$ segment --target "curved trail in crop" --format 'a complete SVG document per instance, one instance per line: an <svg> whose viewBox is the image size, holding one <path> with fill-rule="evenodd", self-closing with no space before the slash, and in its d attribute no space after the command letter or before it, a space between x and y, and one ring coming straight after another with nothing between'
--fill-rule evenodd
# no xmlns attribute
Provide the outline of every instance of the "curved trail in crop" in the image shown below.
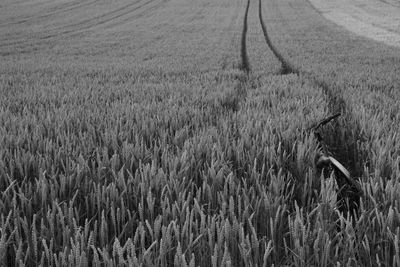
<svg viewBox="0 0 400 267"><path fill-rule="evenodd" d="M229 109L234 112L237 112L239 109L239 103L245 99L247 95L246 87L249 77L249 73L251 70L248 56L247 51L247 40L248 20L248 16L250 4L250 0L247 0L247 4L245 10L243 21L241 40L240 55L241 60L240 69L241 71L245 72L246 76L239 76L236 78L238 82L234 89L234 95L233 99L235 100L228 104L230 105L222 104L225 109Z"/></svg>
<svg viewBox="0 0 400 267"><path fill-rule="evenodd" d="M250 70L250 66L247 51L246 45L246 41L248 26L248 15L250 4L250 0L247 0L247 5L245 11L243 26L243 29L241 39L241 69L244 70L247 74Z"/></svg>
<svg viewBox="0 0 400 267"><path fill-rule="evenodd" d="M348 107L340 89L336 89L318 77L318 73L313 73L291 63L289 59L285 58L273 44L271 37L267 35L266 38L279 57L283 66L289 66L291 71L299 76L303 77L319 88L321 88L327 100L329 112L332 114L341 113L345 119L340 121L334 132L330 135L334 136L333 141L329 141L327 142L329 146L335 149L335 157L349 169L352 176L357 176L361 175L362 171L354 161L349 154L348 151L357 151L353 134L354 133L353 129L361 129L360 125L356 120ZM263 29L266 29L261 11L261 0L260 1L260 22L264 24ZM350 120L353 125L350 125L346 122ZM340 134L343 129L344 134Z"/></svg>
<svg viewBox="0 0 400 267"><path fill-rule="evenodd" d="M113 22L123 17L128 16L133 13L135 14L129 17L130 20L136 19L142 17L153 10L158 8L164 4L165 4L165 1L149 0L145 2L137 1L101 15L75 23L53 29L52 31L37 38L33 39L22 39L16 40L12 42L1 43L0 47L19 46L23 46L25 45L30 46L35 45L54 40L56 40L65 36L72 36L77 34L81 34L88 30ZM141 10L141 12L137 13L138 10Z"/></svg>
<svg viewBox="0 0 400 267"><path fill-rule="evenodd" d="M163 0L165 1L156 2L156 4L147 8L141 12L139 13L128 12L127 14L124 14L116 19L107 23L104 27L108 29L111 28L128 23L129 23L135 20L142 18L146 15L158 9L162 6L166 4L169 0ZM147 6L151 1L149 1L149 2L140 7L138 7L138 9L144 6ZM103 23L102 23L98 25L105 24Z"/></svg>
<svg viewBox="0 0 400 267"><path fill-rule="evenodd" d="M23 19L17 21L13 21L5 23L0 24L0 28L1 27L20 24L27 23L35 22L36 21L41 20L57 15L71 11L81 8L89 6L97 2L97 0L93 0L95 1L78 1L69 3L68 5L66 4L60 7L60 6L53 8L46 13L41 15L35 16L30 16Z"/></svg>
<svg viewBox="0 0 400 267"><path fill-rule="evenodd" d="M16 16L18 17L7 18L0 23L0 27L4 27L23 26L27 23L35 23L42 22L51 17L54 17L54 19L58 19L56 15L65 14L71 14L72 11L76 12L80 12L82 8L90 8L98 2L98 0L94 0L88 1L90 0L78 1L72 1L68 3L61 4L57 4L54 6L49 7L46 5L39 11L33 11L29 12L35 14ZM40 4L32 6L35 8ZM25 7L20 7L23 8L30 9ZM135 0L136 3L139 0Z"/></svg>
<svg viewBox="0 0 400 267"><path fill-rule="evenodd" d="M232 112L236 112L239 110L240 102L246 99L247 93L247 89L246 89L249 79L249 74L251 71L251 69L247 52L247 42L248 20L248 16L250 4L250 0L248 0L246 5L243 19L243 23L241 36L240 47L240 63L239 68L245 75L239 75L235 78L237 82L233 90L233 95L230 96L230 100L221 104L224 110L229 110Z"/></svg>
<svg viewBox="0 0 400 267"><path fill-rule="evenodd" d="M56 34L53 36L66 34L89 29L108 23L130 14L144 7L147 7L140 13L134 15L137 15L132 17L129 19L133 19L137 17L141 17L145 15L149 11L160 6L163 2L158 2L153 0L149 0L139 5L134 7L133 9L125 10L126 8L124 7L109 13L78 23L64 27L65 28L73 27L77 27L70 30L65 31L60 34ZM155 2L155 6L148 7L150 4ZM138 2L133 3L137 4Z"/></svg>
<svg viewBox="0 0 400 267"><path fill-rule="evenodd" d="M259 0L259 18L260 22L263 32L265 40L267 44L270 49L282 64L282 69L280 73L280 74L284 75L292 73L297 74L298 72L282 55L278 50L273 44L268 34L266 26L263 19L262 10L262 2L263 1Z"/></svg>

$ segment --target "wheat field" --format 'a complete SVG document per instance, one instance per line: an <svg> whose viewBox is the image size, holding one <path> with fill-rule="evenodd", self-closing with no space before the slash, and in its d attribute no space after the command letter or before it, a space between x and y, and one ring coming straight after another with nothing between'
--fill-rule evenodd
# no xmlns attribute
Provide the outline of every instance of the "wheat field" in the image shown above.
<svg viewBox="0 0 400 267"><path fill-rule="evenodd" d="M306 0L0 0L0 265L5 266L400 266L400 104L400 49L349 31L326 18L319 9ZM344 166L361 190L356 209L343 209L343 203L350 200L344 197L335 171L321 171L315 161L321 150L320 140L309 128L325 118L338 112L341 116L323 127L320 133L331 156ZM400 12L400 3L395 0L368 0L362 9L371 13L371 6L379 6Z"/></svg>

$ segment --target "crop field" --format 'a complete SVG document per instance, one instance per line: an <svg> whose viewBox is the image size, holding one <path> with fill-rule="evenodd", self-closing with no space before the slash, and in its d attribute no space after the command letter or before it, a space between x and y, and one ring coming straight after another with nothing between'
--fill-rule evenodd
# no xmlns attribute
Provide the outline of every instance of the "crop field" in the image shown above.
<svg viewBox="0 0 400 267"><path fill-rule="evenodd" d="M0 266L400 266L400 40L400 1L394 0L114 0L0 0ZM343 210L340 200L342 195L334 172L320 171L316 159L320 152L319 138L309 129L318 122L338 112L342 115L322 128L321 133L331 155L346 168L362 192L356 210Z"/></svg>

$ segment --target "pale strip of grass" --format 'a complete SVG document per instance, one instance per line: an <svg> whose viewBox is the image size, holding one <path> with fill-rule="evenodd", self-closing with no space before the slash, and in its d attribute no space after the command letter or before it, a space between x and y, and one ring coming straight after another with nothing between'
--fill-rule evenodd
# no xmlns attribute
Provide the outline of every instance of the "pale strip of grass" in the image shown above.
<svg viewBox="0 0 400 267"><path fill-rule="evenodd" d="M384 32L388 31L396 34L400 34L400 19L399 15L400 9L389 5L381 1L374 0L358 1L345 1L341 0L329 1L324 0L320 1L309 0L312 5L316 8L327 18L338 24L343 26L348 29L354 31L359 34L367 34L367 36L373 32L365 33L364 31L370 30L376 28L381 30L382 32L380 37L383 38ZM335 16L337 15L344 16L357 22L358 26L364 26L364 29L360 29L356 30L356 25L350 25L344 21L340 21L340 18Z"/></svg>

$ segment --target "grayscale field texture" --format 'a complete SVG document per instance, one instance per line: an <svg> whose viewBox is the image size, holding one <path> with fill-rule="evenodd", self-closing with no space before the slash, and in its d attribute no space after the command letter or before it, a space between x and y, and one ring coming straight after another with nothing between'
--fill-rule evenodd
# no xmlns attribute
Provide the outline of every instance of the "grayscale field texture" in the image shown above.
<svg viewBox="0 0 400 267"><path fill-rule="evenodd" d="M0 266L352 266L400 266L400 2L395 0L23 0L0 0ZM349 208L352 200L337 178L346 171L359 188L355 209ZM322 128L317 136L309 129L318 122L339 112L339 117ZM321 171L320 158L333 161ZM340 163L345 171L333 168Z"/></svg>

